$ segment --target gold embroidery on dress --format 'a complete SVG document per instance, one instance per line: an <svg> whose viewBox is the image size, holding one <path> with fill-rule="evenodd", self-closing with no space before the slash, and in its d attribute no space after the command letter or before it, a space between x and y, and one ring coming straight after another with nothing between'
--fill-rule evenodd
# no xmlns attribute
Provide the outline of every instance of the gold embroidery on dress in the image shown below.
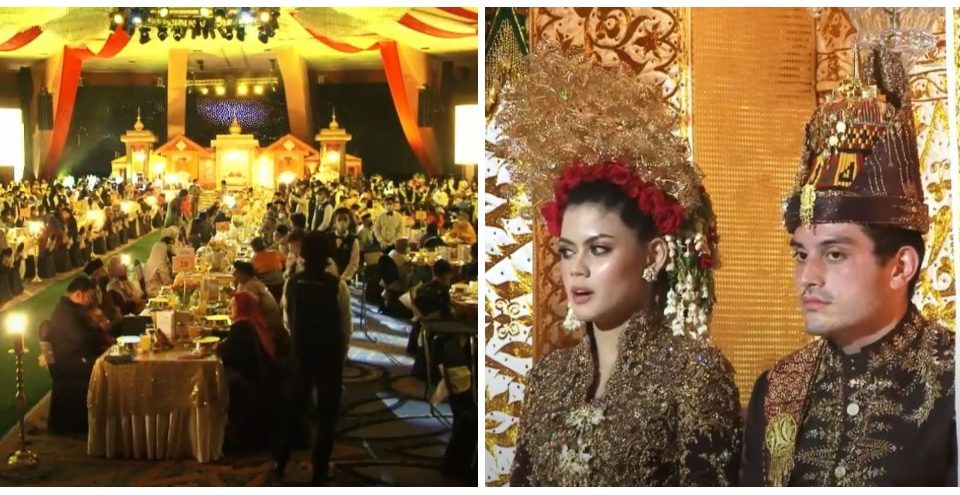
<svg viewBox="0 0 960 495"><path fill-rule="evenodd" d="M710 484L727 485L733 480L727 468L733 465L740 451L741 429L739 398L730 366L715 347L704 341L673 336L669 328L640 316L631 319L620 338L617 362L612 370L605 396L590 399L589 393L596 371L589 336L573 348L557 351L545 357L531 373L522 413L518 445L526 449L527 465L522 467L529 484L544 486L625 486ZM704 480L703 473L711 473L712 478Z"/></svg>
<svg viewBox="0 0 960 495"><path fill-rule="evenodd" d="M809 484L837 486L867 486L886 474L887 457L897 452L902 447L883 438L884 434L905 423L919 426L927 419L936 400L944 394L951 395L953 390L942 391L941 380L944 373L953 373L953 347L945 348L939 340L946 330L925 320L916 310L912 309L903 327L890 339L871 352L863 374L851 379L843 373L846 357L836 349L826 351L819 367L812 392L817 398L811 401L809 412L803 424L803 438L796 456L796 463L803 473L801 480ZM920 393L920 405L913 409L907 407L907 397ZM896 383L892 378L893 374L904 372L910 377L907 383ZM838 480L835 472L839 460L844 468L844 475ZM857 404L854 415L847 413L851 403ZM841 449L843 442L852 448Z"/></svg>
<svg viewBox="0 0 960 495"><path fill-rule="evenodd" d="M770 486L784 486L792 469L797 430L797 423L793 416L787 413L780 413L773 418L767 426L765 432L765 443L770 455L770 462L768 470L768 482Z"/></svg>

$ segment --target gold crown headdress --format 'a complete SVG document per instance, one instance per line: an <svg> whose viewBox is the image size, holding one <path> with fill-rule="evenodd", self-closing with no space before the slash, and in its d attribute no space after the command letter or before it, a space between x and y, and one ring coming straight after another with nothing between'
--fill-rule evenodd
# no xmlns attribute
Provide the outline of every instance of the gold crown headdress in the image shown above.
<svg viewBox="0 0 960 495"><path fill-rule="evenodd" d="M716 265L716 242L715 217L707 195L703 188L701 171L688 157L687 142L676 133L677 116L665 100L659 86L645 82L620 67L602 67L592 64L583 52L571 53L552 43L542 43L526 58L523 76L504 89L501 107L494 117L494 124L504 136L493 148L497 155L514 163L514 179L528 185L532 203L538 206L547 203L559 217L564 201L563 183L608 179L626 189L637 186L627 193L636 198L639 188L654 188L667 197L673 214L679 211L679 225L669 219L664 223L670 227L664 238L670 247L670 258L666 269L669 283L664 313L674 333L705 337L713 300L713 271ZM547 217L553 235L558 230ZM622 177L624 168L629 172L630 178Z"/></svg>

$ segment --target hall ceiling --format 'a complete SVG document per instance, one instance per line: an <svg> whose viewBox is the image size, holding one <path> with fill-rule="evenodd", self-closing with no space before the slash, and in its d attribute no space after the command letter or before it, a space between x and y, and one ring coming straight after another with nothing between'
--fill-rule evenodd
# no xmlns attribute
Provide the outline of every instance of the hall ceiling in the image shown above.
<svg viewBox="0 0 960 495"><path fill-rule="evenodd" d="M437 8L407 8L281 7L277 34L265 45L257 39L255 28L249 30L245 41L185 37L178 42L169 37L163 41L158 40L154 29L151 41L141 45L137 33L117 56L112 58L87 60L82 68L86 72L145 72L161 73L166 71L168 50L175 48L189 49L191 69L196 68L195 60L203 60L205 72L263 71L271 69L270 60L276 58L273 52L293 47L304 59L312 70L322 71L378 69L382 66L378 50L344 53L316 40L304 26L310 26L314 31L338 42L365 48L380 40L392 40L444 60L475 61L478 48L477 21ZM43 33L27 45L12 51L0 51L0 69L16 69L22 65L30 65L61 51L64 45L86 46L96 53L103 46L109 34L110 7L46 7L28 8L0 7L0 43L33 26L40 26ZM405 15L409 15L424 23L448 33L474 34L460 38L438 37L422 33L400 24L399 20ZM476 14L477 8L461 9Z"/></svg>

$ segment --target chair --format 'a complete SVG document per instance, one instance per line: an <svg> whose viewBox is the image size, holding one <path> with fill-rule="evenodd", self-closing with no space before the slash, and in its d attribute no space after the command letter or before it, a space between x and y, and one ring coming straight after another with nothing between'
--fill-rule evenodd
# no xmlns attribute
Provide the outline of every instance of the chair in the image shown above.
<svg viewBox="0 0 960 495"><path fill-rule="evenodd" d="M12 300L14 296L10 282L10 278L9 275L10 269L5 267L0 267L0 306L1 306Z"/></svg>
<svg viewBox="0 0 960 495"><path fill-rule="evenodd" d="M70 263L73 268L78 268L83 267L85 263L83 261L82 256L83 254L79 246L79 242L74 242L74 244L70 247L69 252Z"/></svg>
<svg viewBox="0 0 960 495"><path fill-rule="evenodd" d="M37 274L37 268L36 257L32 255L25 257L25 261L24 280L32 280Z"/></svg>
<svg viewBox="0 0 960 495"><path fill-rule="evenodd" d="M66 249L62 247L55 250L53 254L53 258L55 269L57 273L64 273L70 270L72 267L70 266L68 253Z"/></svg>
<svg viewBox="0 0 960 495"><path fill-rule="evenodd" d="M50 278L56 275L56 268L54 260L54 255L48 252L40 255L37 268L40 278L45 279Z"/></svg>
<svg viewBox="0 0 960 495"><path fill-rule="evenodd" d="M94 254L102 255L106 254L107 250L107 240L103 235L94 239L92 248Z"/></svg>
<svg viewBox="0 0 960 495"><path fill-rule="evenodd" d="M10 273L10 281L11 289L14 295L15 296L20 295L24 290L23 281L22 277L20 273L20 267L23 262L23 259L17 259L14 263L12 269Z"/></svg>

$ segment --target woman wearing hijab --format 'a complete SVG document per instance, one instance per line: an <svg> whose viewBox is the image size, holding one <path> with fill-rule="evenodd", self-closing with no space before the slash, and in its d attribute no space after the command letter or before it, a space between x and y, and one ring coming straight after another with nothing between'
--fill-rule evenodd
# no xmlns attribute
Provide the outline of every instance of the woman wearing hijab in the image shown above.
<svg viewBox="0 0 960 495"><path fill-rule="evenodd" d="M280 402L281 379L280 374L280 350L284 344L283 333L277 329L271 329L264 321L257 298L248 292L241 291L234 294L228 309L232 323L227 338L220 345L218 350L228 374L230 385L230 407L228 413L228 426L225 440L227 448L253 448L266 446L265 440L271 439L276 428L279 411L276 407Z"/></svg>
<svg viewBox="0 0 960 495"><path fill-rule="evenodd" d="M165 235L161 240L153 245L148 259L143 270L144 279L147 287L147 292L150 297L156 297L161 287L165 285L169 285L173 283L169 251L174 242L173 236Z"/></svg>

